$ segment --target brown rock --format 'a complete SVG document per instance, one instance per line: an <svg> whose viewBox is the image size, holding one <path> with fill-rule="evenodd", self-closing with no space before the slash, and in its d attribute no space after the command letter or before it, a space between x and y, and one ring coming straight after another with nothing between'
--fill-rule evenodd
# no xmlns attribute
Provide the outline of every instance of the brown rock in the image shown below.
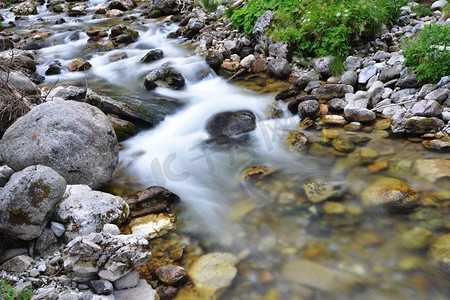
<svg viewBox="0 0 450 300"><path fill-rule="evenodd" d="M70 62L67 67L71 71L85 71L91 68L92 66L90 63L81 58L76 58Z"/></svg>
<svg viewBox="0 0 450 300"><path fill-rule="evenodd" d="M418 197L416 192L412 189L410 185L400 179L385 177L379 179L373 183L361 193L362 204L367 208L380 206L385 208L390 212L407 211L418 206Z"/></svg>
<svg viewBox="0 0 450 300"><path fill-rule="evenodd" d="M172 265L166 265L168 266L163 266L156 269L155 272L156 275L160 281L167 285L177 285L183 283L187 280L186 272L185 272L184 268L178 266Z"/></svg>
<svg viewBox="0 0 450 300"><path fill-rule="evenodd" d="M269 167L265 166L254 166L246 169L242 174L242 179L243 181L254 180L259 180L275 172L275 170Z"/></svg>
<svg viewBox="0 0 450 300"><path fill-rule="evenodd" d="M167 212L170 212L173 208L180 200L177 195L162 187L157 186L153 186L146 189L125 195L123 198L128 204L130 208L130 215L132 218L139 217L144 215Z"/></svg>

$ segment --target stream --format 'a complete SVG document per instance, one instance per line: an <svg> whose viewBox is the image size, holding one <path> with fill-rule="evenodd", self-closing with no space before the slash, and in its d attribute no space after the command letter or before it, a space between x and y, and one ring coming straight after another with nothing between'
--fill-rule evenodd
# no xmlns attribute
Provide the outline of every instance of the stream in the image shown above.
<svg viewBox="0 0 450 300"><path fill-rule="evenodd" d="M408 247L408 233L415 227L425 228L433 235L427 243L450 230L449 206L450 192L450 178L429 181L412 169L417 159L448 159L448 154L426 151L420 142L394 137L381 120L356 132L325 125L319 128L303 130L309 140L320 140L327 136L340 136L360 141L356 150L350 154L340 153L317 142L305 152L293 151L284 143L290 131L297 131L300 119L289 112L285 104L279 103L285 117L276 119L268 118L268 106L275 104L274 95L288 85L262 76L230 82L217 76L184 39L166 39L168 33L176 30L177 25L142 18L138 9L124 13L128 20L100 18L92 19L93 13L104 1L91 0L85 17L65 17L66 23L55 25L61 15L47 11L44 5L38 8L39 14L18 20L7 10L2 10L3 24L13 21L16 25L14 32L20 35L36 30L49 32L46 42L49 46L37 50L38 73L46 78L42 85L49 88L55 84L85 87L85 82L100 95L123 95L145 99L151 93L178 99L185 105L153 128L145 130L123 142L117 173L107 190L122 195L132 191L154 185L163 186L180 196L181 203L177 213L177 240L169 248L183 247L187 257L182 262L188 266L202 254L219 251L230 252L240 257L237 277L219 299L448 299L450 295L450 274L447 268L434 264L425 247ZM389 214L383 211L365 212L358 195L376 179L382 177L401 178L410 184L428 204L410 214ZM251 110L257 117L257 128L239 143L212 143L205 129L208 119L221 111ZM89 37L83 32L90 26L109 27L121 23L138 31L140 36L135 43L108 51L98 51L90 47ZM309 202L303 191L304 182L319 177L347 186L344 196L328 205ZM143 86L143 76L160 65L168 65L182 73L186 80L185 88L177 91L159 87L150 93ZM59 61L64 67L75 57L82 57L93 65L88 72L72 72L65 70L59 75L45 76L45 72L53 61ZM272 174L254 182L244 181L241 174L251 166L266 166L274 170ZM163 49L164 59L147 64L139 61L150 49ZM356 287L332 276L344 277L349 273L354 277L348 281L359 281ZM389 167L374 171L367 167L379 163ZM111 62L112 57L124 54L125 58ZM315 265L301 265L304 260L314 261Z"/></svg>

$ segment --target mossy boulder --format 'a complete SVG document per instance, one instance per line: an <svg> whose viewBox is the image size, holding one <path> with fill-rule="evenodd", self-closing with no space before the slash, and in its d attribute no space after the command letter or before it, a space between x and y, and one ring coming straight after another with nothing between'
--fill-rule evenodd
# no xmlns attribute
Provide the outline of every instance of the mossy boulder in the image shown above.
<svg viewBox="0 0 450 300"><path fill-rule="evenodd" d="M57 205L62 199L66 186L66 180L51 168L40 165L28 167L21 171L13 174L8 182L0 192L0 232L24 240L31 240L37 238L41 235Z"/></svg>

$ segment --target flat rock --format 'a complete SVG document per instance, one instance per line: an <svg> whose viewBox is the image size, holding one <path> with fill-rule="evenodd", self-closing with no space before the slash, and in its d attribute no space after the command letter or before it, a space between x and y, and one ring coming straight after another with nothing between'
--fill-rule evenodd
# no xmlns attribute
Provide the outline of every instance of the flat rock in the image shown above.
<svg viewBox="0 0 450 300"><path fill-rule="evenodd" d="M146 281L142 279L136 287L128 289L114 291L113 295L115 300L150 300L159 299L159 296L157 299L157 293Z"/></svg>
<svg viewBox="0 0 450 300"><path fill-rule="evenodd" d="M298 259L284 264L281 272L284 279L294 283L314 288L315 289L332 293L347 293L360 286L367 284L368 280L365 278L352 273L331 268L305 259Z"/></svg>
<svg viewBox="0 0 450 300"><path fill-rule="evenodd" d="M429 181L434 182L441 178L450 178L450 160L446 159L420 159L415 161L413 169L414 173L420 177Z"/></svg>
<svg viewBox="0 0 450 300"><path fill-rule="evenodd" d="M235 266L238 261L237 257L229 253L220 253L210 253L202 256L194 262L189 271L189 275L198 290L200 290L203 295L211 297L217 297L217 295L228 287L237 274L237 269Z"/></svg>
<svg viewBox="0 0 450 300"><path fill-rule="evenodd" d="M231 112L225 112L219 113L210 118L207 122L206 129L212 138L223 137L230 137L234 136L254 130L256 127L256 117L252 112L248 111L237 111Z"/></svg>

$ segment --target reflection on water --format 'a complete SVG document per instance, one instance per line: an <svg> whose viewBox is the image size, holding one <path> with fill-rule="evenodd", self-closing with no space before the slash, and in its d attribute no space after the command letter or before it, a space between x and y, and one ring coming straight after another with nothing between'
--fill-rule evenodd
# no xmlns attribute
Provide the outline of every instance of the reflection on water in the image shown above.
<svg viewBox="0 0 450 300"><path fill-rule="evenodd" d="M120 154L120 166L110 186L111 191L122 194L155 184L165 186L181 197L177 233L154 243L156 257L188 266L203 253L222 251L239 254L238 276L220 299L444 299L450 297L448 246L439 248L439 239L449 232L450 179L436 176L436 172L449 173L444 170L427 171L429 161L419 162L424 159L448 159L448 155L425 151L421 144L391 137L383 122L368 126L357 132L352 132L328 125L302 130L309 141L307 150L300 152L292 151L284 142L291 131L298 131L299 118L291 115L281 103L284 118L270 119L267 114L268 105L274 103L273 95L287 85L259 77L231 84L216 76L199 56L180 46L181 41L164 38L175 26L143 20L125 23L140 32L139 41L126 47L109 51L96 51L84 33L80 33L77 40L71 40L74 30L83 31L90 26L111 26L119 21L92 19L91 15L75 19L69 18L66 24L54 25L58 16L40 9L41 15L46 21L39 24L39 28L51 32L50 46L37 51L40 62L37 70L41 75L55 59L65 65L78 55L89 60L93 68L86 73L63 71L61 75L47 76L44 85L50 86L54 83L84 85L85 79L93 90L102 93L142 97L147 93L143 85L143 76L156 67L169 65L185 75L187 87L180 91L157 88L154 92L182 100L186 106L151 130L145 131L123 143L125 149ZM415 211L404 214L391 214L373 207L362 207L361 193L379 179L385 177L401 179L418 193L420 205ZM205 124L210 117L220 111L249 109L257 116L257 128L237 143L219 144L208 140ZM331 195L316 203L305 191L305 185L319 179L332 185L324 188ZM242 180L242 173L251 166L265 166L274 171L256 180ZM152 48L163 49L165 58L149 64L140 63L140 59ZM351 142L355 149L352 153L339 152L338 139ZM18 22L18 33L27 31L26 22ZM184 249L183 257L168 255L176 249ZM104 1L91 1L91 11ZM124 58L113 62L110 58L119 55ZM6 22L12 17L5 13Z"/></svg>

